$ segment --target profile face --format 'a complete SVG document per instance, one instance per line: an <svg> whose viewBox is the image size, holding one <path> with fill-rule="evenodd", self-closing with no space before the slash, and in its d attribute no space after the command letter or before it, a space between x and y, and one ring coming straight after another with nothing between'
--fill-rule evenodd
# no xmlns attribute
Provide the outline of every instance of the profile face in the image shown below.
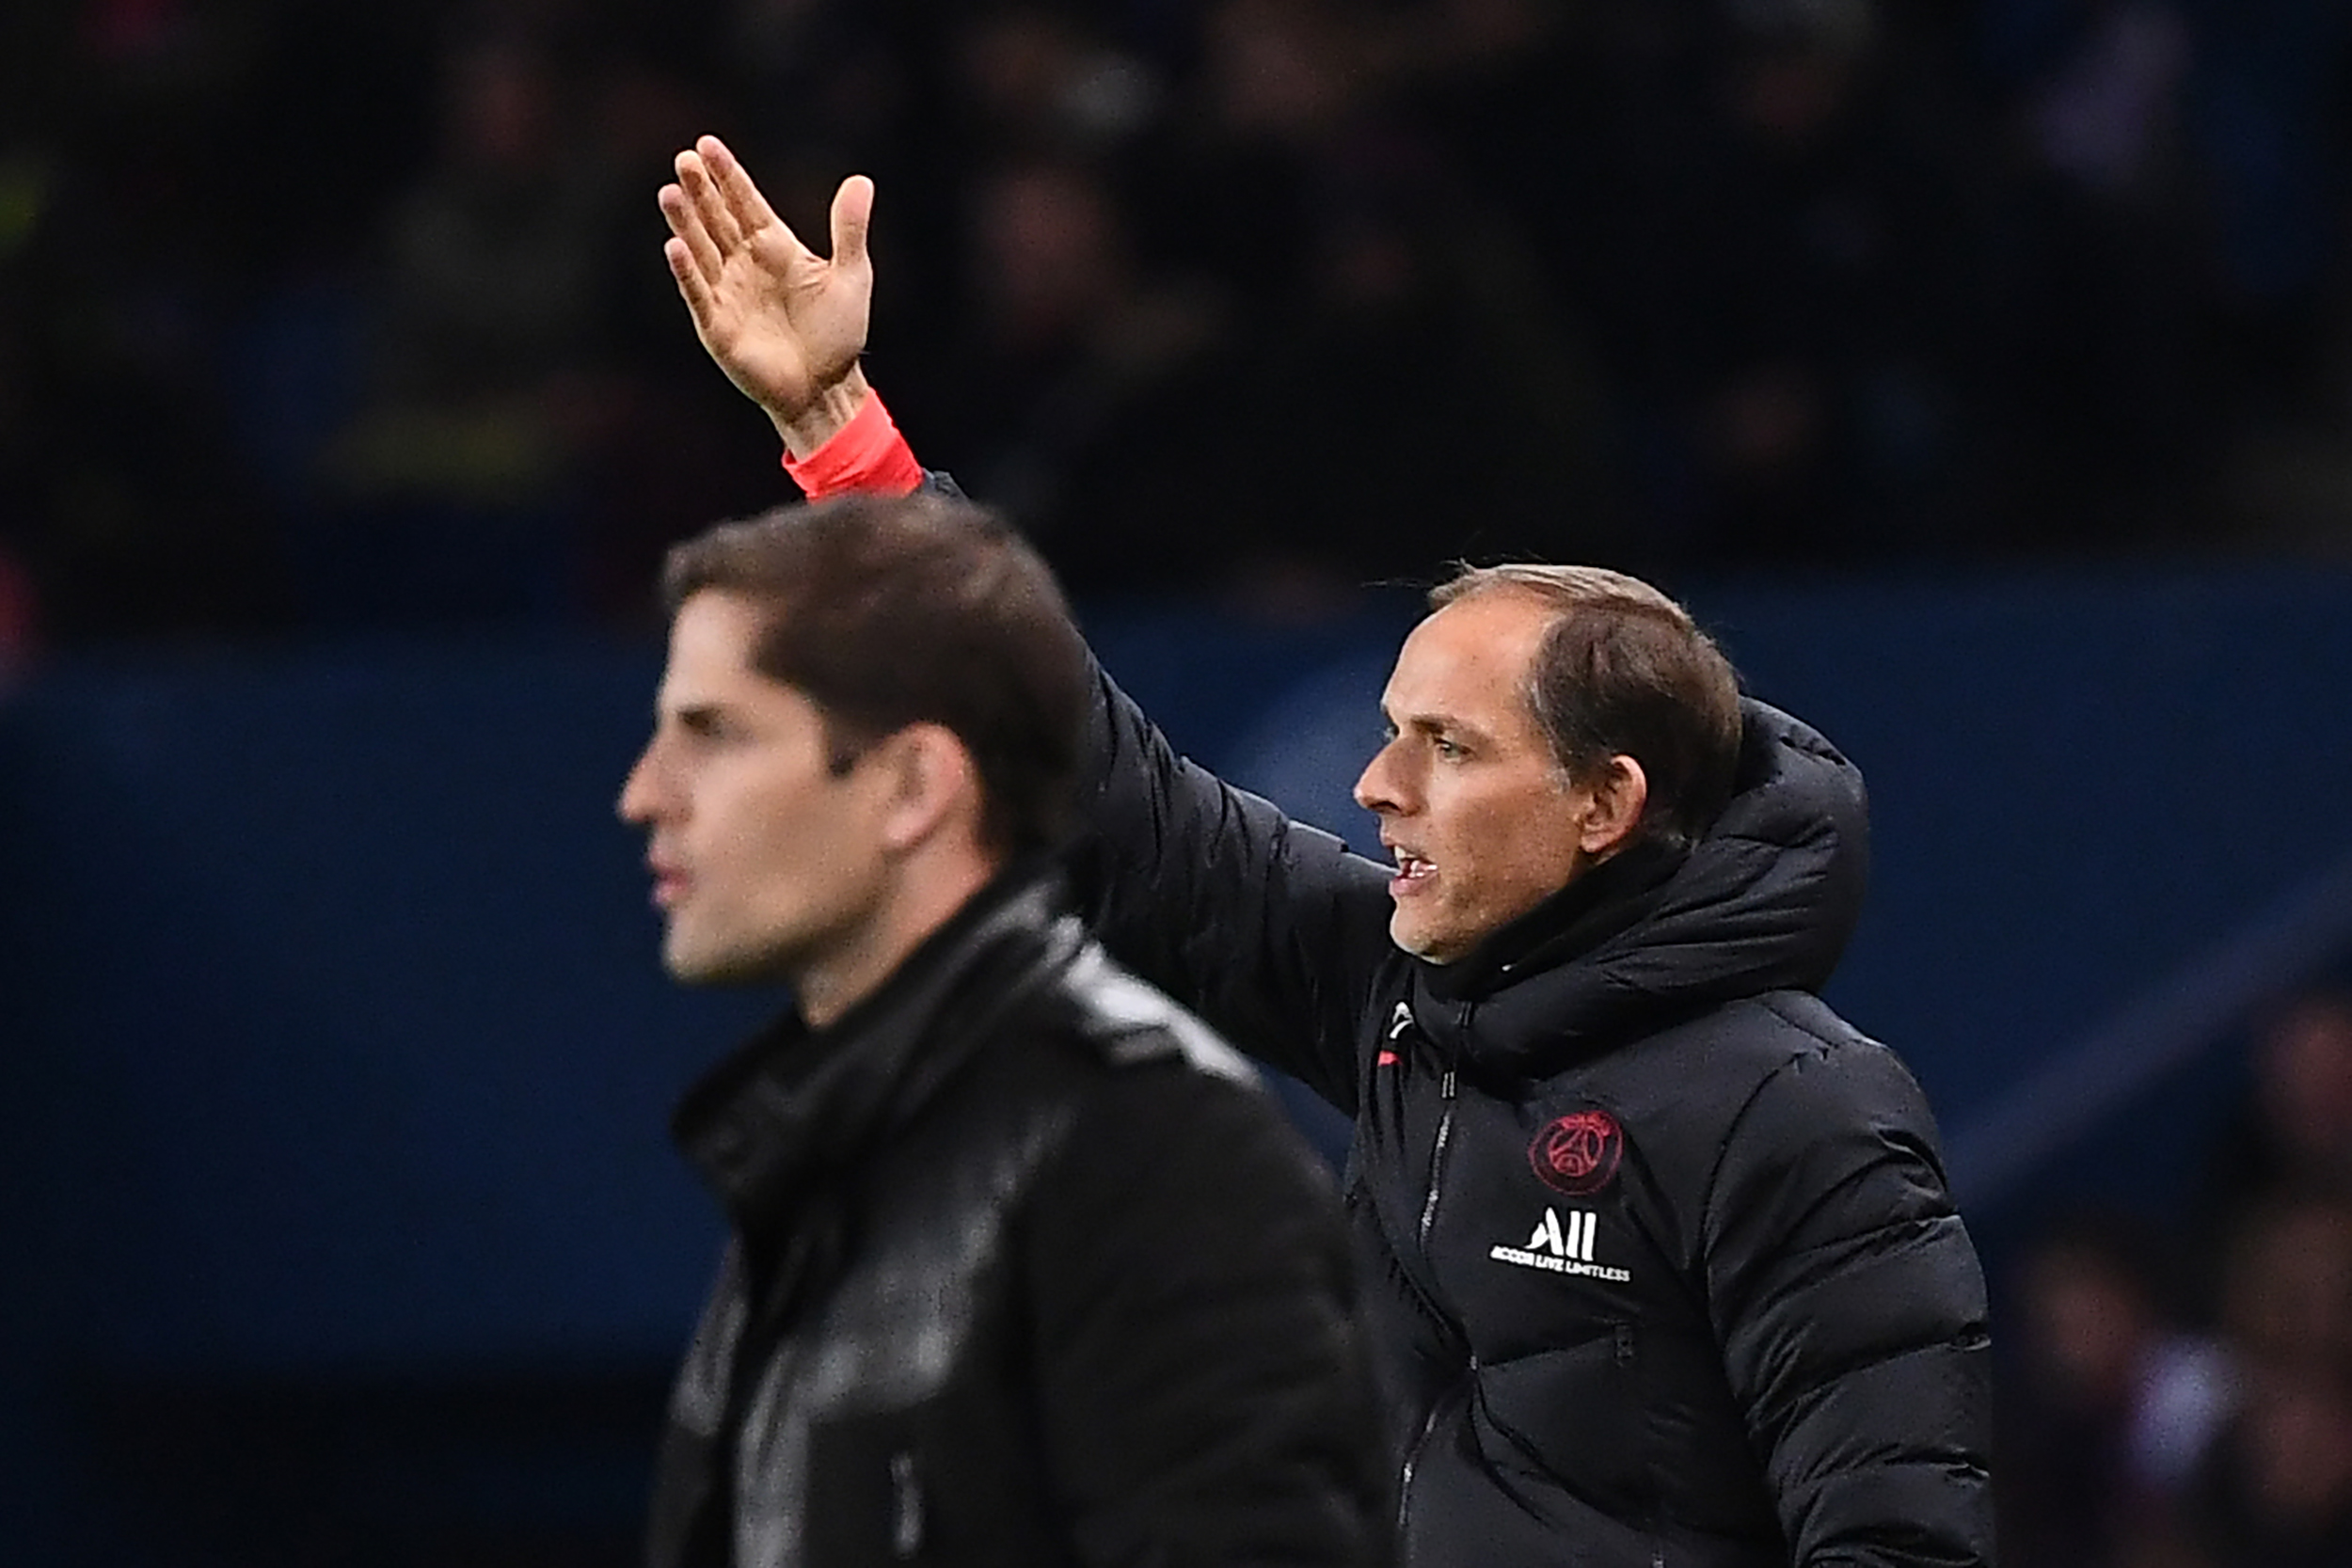
<svg viewBox="0 0 2352 1568"><path fill-rule="evenodd" d="M855 945L874 922L886 887L882 819L886 795L865 768L835 773L821 712L806 695L755 670L750 662L761 611L742 596L714 590L692 594L672 625L667 662L657 695L655 731L627 779L618 803L621 816L646 829L654 901L664 916L663 959L671 974L688 982L792 979Z"/></svg>
<svg viewBox="0 0 2352 1568"><path fill-rule="evenodd" d="M1355 788L1356 800L1379 817L1381 843L1393 853L1391 939L1405 951L1441 964L1466 957L1480 942L1566 885L1587 863L1581 839L1593 795L1567 779L1535 722L1527 696L1534 659L1557 611L1532 594L1497 588L1456 600L1427 616L1406 640L1381 700L1391 736L1364 770Z"/></svg>

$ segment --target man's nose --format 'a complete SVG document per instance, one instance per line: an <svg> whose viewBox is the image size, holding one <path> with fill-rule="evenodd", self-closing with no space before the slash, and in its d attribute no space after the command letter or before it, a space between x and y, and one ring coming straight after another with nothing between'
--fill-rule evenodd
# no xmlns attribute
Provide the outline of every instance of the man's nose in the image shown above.
<svg viewBox="0 0 2352 1568"><path fill-rule="evenodd" d="M1369 760L1353 787L1353 798L1360 807L1376 814L1400 810L1390 776L1391 771L1388 764L1390 750L1385 746Z"/></svg>
<svg viewBox="0 0 2352 1568"><path fill-rule="evenodd" d="M616 814L625 821L639 825L650 823L657 812L657 792L652 763L652 749L649 745L633 764L625 780L616 802Z"/></svg>

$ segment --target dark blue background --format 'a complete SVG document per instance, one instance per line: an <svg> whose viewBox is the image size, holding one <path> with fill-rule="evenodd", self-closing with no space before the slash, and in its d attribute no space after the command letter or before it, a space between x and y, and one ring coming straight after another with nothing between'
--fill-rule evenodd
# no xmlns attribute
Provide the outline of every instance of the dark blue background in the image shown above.
<svg viewBox="0 0 2352 1568"><path fill-rule="evenodd" d="M9 1561L230 1561L236 1509L272 1510L271 1477L300 1471L320 1542L356 1517L503 1519L504 1540L619 1541L632 1531L662 1367L680 1346L720 1237L716 1217L665 1142L675 1093L773 999L682 993L661 977L637 843L610 804L644 729L660 651L588 641L421 642L55 665L0 706L0 1031L5 1031L6 1345L0 1374L0 1532ZM1954 1132L2035 1068L2352 849L2352 576L2258 575L1830 583L1692 594L1759 695L1814 721L1858 760L1872 784L1877 848L1870 907L1831 999L1909 1057ZM1092 632L1104 659L1191 752L1350 832L1344 787L1377 733L1372 704L1411 603L1377 598L1349 624L1276 631L1202 611L1096 611ZM1973 1217L1993 1243L2087 1183L2153 1207L2178 1190L2233 1070L2218 1053L2145 1095L2000 1211Z"/></svg>

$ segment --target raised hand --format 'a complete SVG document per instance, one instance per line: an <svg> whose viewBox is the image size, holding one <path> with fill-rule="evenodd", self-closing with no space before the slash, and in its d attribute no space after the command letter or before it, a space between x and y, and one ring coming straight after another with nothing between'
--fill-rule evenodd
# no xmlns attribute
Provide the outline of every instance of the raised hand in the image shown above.
<svg viewBox="0 0 2352 1568"><path fill-rule="evenodd" d="M658 199L674 236L664 245L665 256L705 349L737 387L763 407L795 450L815 446L853 409L865 388L856 361L867 333L873 279L866 241L873 197L872 181L852 175L838 188L831 207L831 259L818 256L778 217L737 159L718 138L706 135L675 159L676 182L663 186Z"/></svg>

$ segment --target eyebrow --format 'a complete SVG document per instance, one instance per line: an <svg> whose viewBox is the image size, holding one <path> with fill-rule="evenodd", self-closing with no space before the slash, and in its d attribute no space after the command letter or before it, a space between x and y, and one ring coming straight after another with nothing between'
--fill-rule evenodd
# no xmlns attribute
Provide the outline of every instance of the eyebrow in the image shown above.
<svg viewBox="0 0 2352 1568"><path fill-rule="evenodd" d="M726 711L723 705L715 702L702 701L678 705L669 710L669 718L682 728L698 733L707 732L716 726Z"/></svg>
<svg viewBox="0 0 2352 1568"><path fill-rule="evenodd" d="M1476 742L1491 742L1493 738L1487 732L1456 717L1441 713L1413 715L1401 723L1383 704L1380 707L1382 718L1390 726L1401 732L1407 730L1425 735L1450 735Z"/></svg>

